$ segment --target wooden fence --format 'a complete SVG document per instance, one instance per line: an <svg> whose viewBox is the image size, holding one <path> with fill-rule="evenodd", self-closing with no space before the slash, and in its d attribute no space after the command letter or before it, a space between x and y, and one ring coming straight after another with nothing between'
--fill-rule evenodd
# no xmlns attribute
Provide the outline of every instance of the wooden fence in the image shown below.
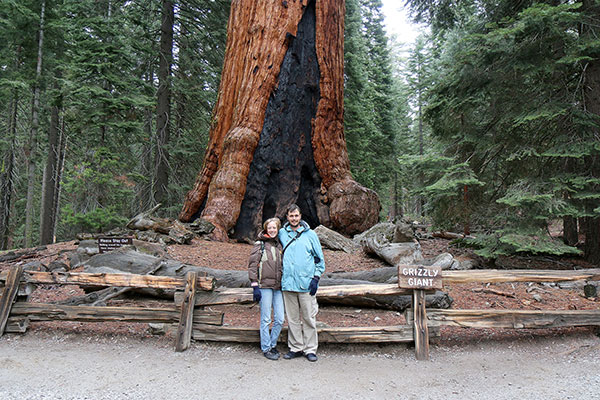
<svg viewBox="0 0 600 400"><path fill-rule="evenodd" d="M25 332L30 321L43 321L54 320L91 322L122 321L153 323L178 323L175 350L182 351L189 347L191 339L200 340L246 342L259 342L259 331L255 328L223 326L223 313L203 310L203 306L252 302L252 291L248 288L214 289L214 279L191 272L184 278L123 274L92 274L84 273L23 271L21 266L0 274L0 282L6 282L0 297L0 336L5 332ZM504 328L521 329L600 325L600 310L463 310L425 309L425 290L402 289L395 284L366 284L362 285L328 286L320 287L316 297L321 299L344 296L377 295L413 295L413 306L406 314L407 324L394 326L362 327L328 327L319 329L319 342L343 343L394 342L414 343L416 359L429 359L429 338L440 336L440 327L445 325L475 328ZM87 306L73 306L15 301L19 291L32 284L47 284L168 289L175 290L174 305L161 308ZM600 280L600 268L576 271L492 270L444 271L442 275L443 284L470 283L528 282L595 281Z"/></svg>

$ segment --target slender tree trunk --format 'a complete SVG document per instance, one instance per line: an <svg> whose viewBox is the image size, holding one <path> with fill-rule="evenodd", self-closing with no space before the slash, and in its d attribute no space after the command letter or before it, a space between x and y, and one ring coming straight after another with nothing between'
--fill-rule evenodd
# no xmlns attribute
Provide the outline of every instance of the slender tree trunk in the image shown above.
<svg viewBox="0 0 600 400"><path fill-rule="evenodd" d="M210 131L210 139L202 169L193 188L187 195L180 217L185 222L201 215L216 226L213 237L224 241L232 227L237 238L252 238L263 219L274 216L283 217L288 206L295 202L300 206L304 218L312 225L320 223L350 234L356 233L373 225L377 220L380 207L375 193L358 185L351 177L343 130L343 32L344 0L291 1L269 0L240 0L232 2L228 28L227 47L218 98Z"/></svg>
<svg viewBox="0 0 600 400"><path fill-rule="evenodd" d="M57 103L52 106L50 124L48 131L48 150L46 164L44 169L40 218L40 244L45 244L54 243L55 219L54 213L56 208L54 202L56 197L55 193L60 183L57 181L60 155L60 117L61 101L60 96L56 101Z"/></svg>
<svg viewBox="0 0 600 400"><path fill-rule="evenodd" d="M7 133L6 137L9 147L3 156L0 168L0 250L4 250L12 246L12 239L10 235L10 217L14 208L14 203L12 199L14 187L13 177L15 166L16 136L19 91L16 86L12 92L12 97L9 104L8 113ZM18 71L21 60L21 46L17 46L14 65L14 70Z"/></svg>
<svg viewBox="0 0 600 400"><path fill-rule="evenodd" d="M9 107L8 130L7 139L9 143L9 147L3 156L2 163L0 167L0 250L4 250L8 248L10 219L12 206L13 184L13 178L15 163L15 150L16 130L18 102L18 91L15 87Z"/></svg>
<svg viewBox="0 0 600 400"><path fill-rule="evenodd" d="M392 185L390 189L390 196L389 219L394 220L399 213L398 210L398 183L397 172L394 172L393 178Z"/></svg>
<svg viewBox="0 0 600 400"><path fill-rule="evenodd" d="M144 131L146 139L143 144L142 149L142 173L146 180L143 184L140 191L139 212L149 209L154 202L153 197L152 185L153 177L152 157L153 143L152 131L153 123L153 111L150 107L145 110L145 116Z"/></svg>
<svg viewBox="0 0 600 400"><path fill-rule="evenodd" d="M54 202L53 200L54 209L52 214L53 218L52 223L53 228L52 237L56 239L56 234L59 218L61 190L61 183L66 152L66 143L67 143L64 123L64 119L61 115L60 122L59 137L58 158L56 174L54 181L56 185L54 191Z"/></svg>
<svg viewBox="0 0 600 400"><path fill-rule="evenodd" d="M60 190L60 163L62 155L62 131L61 126L62 96L61 87L59 83L62 77L62 72L60 68L55 68L54 90L55 94L51 110L50 125L48 129L48 143L46 164L44 170L42 185L42 194L40 216L40 244L45 244L54 243L57 219L56 210L58 209L56 202L58 198L56 191ZM62 43L59 42L56 54L58 59L62 58L64 54L62 50Z"/></svg>
<svg viewBox="0 0 600 400"><path fill-rule="evenodd" d="M563 219L563 242L570 246L575 246L578 242L579 239L577 218L570 216L564 216ZM570 174L574 174L576 171L572 161L567 159L564 166L566 173ZM567 202L572 201L568 192L569 191L564 191L563 195L563 199Z"/></svg>
<svg viewBox="0 0 600 400"><path fill-rule="evenodd" d="M420 92L418 95L419 100L418 111L418 132L419 154L422 157L424 154L423 131L421 112L422 108L420 102ZM424 203L422 195L419 194L417 197L416 212L417 216L421 217L424 216ZM423 174L420 170L418 176L419 181L419 185L423 185L424 178Z"/></svg>
<svg viewBox="0 0 600 400"><path fill-rule="evenodd" d="M163 0L162 7L162 18L159 61L159 85L157 95L156 144L155 155L155 180L154 184L155 200L160 203L165 202L168 196L169 166L169 158L168 147L170 135L170 129L171 117L170 113L171 91L171 71L173 56L173 41L174 9L173 1Z"/></svg>
<svg viewBox="0 0 600 400"><path fill-rule="evenodd" d="M46 2L43 0L41 4L40 21L37 58L36 74L34 88L32 112L32 122L29 139L25 149L25 153L27 161L27 174L28 178L26 204L25 239L25 247L31 247L32 243L33 212L34 210L33 203L33 199L35 187L35 164L37 152L37 140L39 125L39 116L40 86L42 66L44 31L45 8Z"/></svg>
<svg viewBox="0 0 600 400"><path fill-rule="evenodd" d="M575 246L578 242L578 232L577 219L571 216L564 216L563 219L563 242L570 246ZM566 193L565 196L569 196Z"/></svg>

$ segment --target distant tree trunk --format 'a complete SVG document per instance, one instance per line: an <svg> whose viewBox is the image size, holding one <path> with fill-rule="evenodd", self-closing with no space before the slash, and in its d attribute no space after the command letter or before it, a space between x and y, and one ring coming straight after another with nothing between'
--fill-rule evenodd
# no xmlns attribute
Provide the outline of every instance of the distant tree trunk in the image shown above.
<svg viewBox="0 0 600 400"><path fill-rule="evenodd" d="M173 41L174 9L173 1L163 0L162 5L162 17L158 75L159 81L159 85L157 93L156 144L155 153L155 180L154 184L155 200L160 203L166 201L168 194L169 166L169 155L167 147L169 142L171 117L170 113L171 91L171 71L173 56Z"/></svg>
<svg viewBox="0 0 600 400"><path fill-rule="evenodd" d="M564 216L563 219L563 242L570 246L575 246L578 242L578 234L577 219L570 216Z"/></svg>
<svg viewBox="0 0 600 400"><path fill-rule="evenodd" d="M600 130L598 127L600 124L600 52L597 51L591 54L593 58L586 66L584 74L583 90L584 92L584 105L585 111L593 115L596 119L596 124L594 130L594 135L596 139L600 136ZM585 258L590 262L596 264L600 264L600 217L586 217L584 250ZM600 17L600 7L594 0L583 0L583 10L586 16L586 21L597 21ZM586 158L586 165L589 170L590 175L596 178L600 178L600 157L596 152ZM596 24L588 22L583 24L582 31L583 35L595 41L599 33ZM593 210L598 207L598 201L587 203L588 212ZM600 190L600 185L595 185L595 191Z"/></svg>
<svg viewBox="0 0 600 400"><path fill-rule="evenodd" d="M47 157L43 175L42 186L42 194L40 216L40 245L54 243L57 218L57 211L58 207L57 203L59 196L57 192L60 188L62 150L63 141L61 125L62 121L61 117L63 96L61 90L61 86L59 83L62 77L62 71L60 67L57 67L54 72L55 78L53 86L56 94L52 102L50 124L48 130L48 138ZM57 46L57 58L61 59L64 55L61 38Z"/></svg>
<svg viewBox="0 0 600 400"><path fill-rule="evenodd" d="M322 224L351 235L366 229L377 221L380 207L376 193L357 184L351 177L343 130L343 64L344 0L300 0L296 1L266 0L239 0L232 2L228 28L227 46L218 100L214 110L209 142L202 169L192 190L187 194L180 216L181 221L189 221L200 215L217 226L212 237L226 241L229 230L235 229L234 236L240 238L252 238L263 220L273 216L283 217L288 206L295 202L300 206L304 219L313 226Z"/></svg>
<svg viewBox="0 0 600 400"><path fill-rule="evenodd" d="M570 216L563 216L563 242L570 246L575 246L578 242L579 238L578 227L578 221L576 217ZM565 191L563 197L565 201L569 201L570 199L569 193ZM567 172L572 173L575 171L567 164Z"/></svg>
<svg viewBox="0 0 600 400"><path fill-rule="evenodd" d="M8 248L10 219L12 206L13 184L13 178L15 163L17 111L18 111L18 89L14 88L8 112L7 140L9 147L2 157L0 168L0 250L4 250ZM15 60L15 67L18 68L20 56L20 48L19 46Z"/></svg>
<svg viewBox="0 0 600 400"><path fill-rule="evenodd" d="M389 219L394 220L398 216L402 216L402 211L400 205L399 191L398 182L398 176L397 172L394 172L392 186L390 190L390 196Z"/></svg>
<svg viewBox="0 0 600 400"><path fill-rule="evenodd" d="M34 87L32 114L32 121L29 139L25 147L25 154L27 161L27 178L28 176L26 203L25 240L25 247L31 247L32 243L33 209L33 198L35 187L35 161L37 150L37 140L39 124L39 115L40 83L41 77L43 49L44 30L45 8L46 2L43 0L41 4L40 23L38 45L36 73Z"/></svg>
<svg viewBox="0 0 600 400"><path fill-rule="evenodd" d="M144 138L141 151L141 174L145 179L140 186L138 196L136 212L141 212L150 208L154 202L153 197L152 182L153 184L153 165L152 161L153 141L153 107L149 106L144 109ZM154 77L153 69L146 73L144 78L149 87L151 87Z"/></svg>
<svg viewBox="0 0 600 400"><path fill-rule="evenodd" d="M60 145L60 111L62 104L61 96L59 95L54 105L52 106L50 124L48 131L48 150L46 164L44 170L42 186L42 194L40 218L40 245L54 243L54 235L56 218L55 213L56 207L54 203L56 197L55 192L59 186L58 175L59 177Z"/></svg>
<svg viewBox="0 0 600 400"><path fill-rule="evenodd" d="M59 218L60 203L61 191L61 185L62 175L63 171L66 152L66 143L67 143L64 123L64 119L61 115L60 122L59 137L58 158L56 174L55 180L54 199L53 203L54 207L53 216L53 231L52 235L55 239Z"/></svg>

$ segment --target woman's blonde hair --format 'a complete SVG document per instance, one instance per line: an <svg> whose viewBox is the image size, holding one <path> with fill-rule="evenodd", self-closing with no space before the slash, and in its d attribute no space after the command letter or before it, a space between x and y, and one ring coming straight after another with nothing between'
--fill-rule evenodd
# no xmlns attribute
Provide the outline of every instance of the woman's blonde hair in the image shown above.
<svg viewBox="0 0 600 400"><path fill-rule="evenodd" d="M281 223L279 218L275 217L267 219L263 224L263 228L265 233L267 231L267 227L269 223L275 222L278 231L281 227Z"/></svg>

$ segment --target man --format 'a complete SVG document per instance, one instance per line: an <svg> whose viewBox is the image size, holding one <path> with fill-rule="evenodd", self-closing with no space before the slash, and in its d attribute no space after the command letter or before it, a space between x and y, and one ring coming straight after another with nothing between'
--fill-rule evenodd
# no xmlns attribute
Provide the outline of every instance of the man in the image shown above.
<svg viewBox="0 0 600 400"><path fill-rule="evenodd" d="M284 359L292 359L303 355L311 362L317 361L316 353L318 345L318 338L316 324L316 317L318 310L316 295L319 279L325 269L323 254L320 242L317 236L301 218L301 213L298 205L292 204L287 211L287 222L280 230L278 236L283 248L283 260L282 289L286 315L288 323L288 340L289 352L284 355Z"/></svg>

